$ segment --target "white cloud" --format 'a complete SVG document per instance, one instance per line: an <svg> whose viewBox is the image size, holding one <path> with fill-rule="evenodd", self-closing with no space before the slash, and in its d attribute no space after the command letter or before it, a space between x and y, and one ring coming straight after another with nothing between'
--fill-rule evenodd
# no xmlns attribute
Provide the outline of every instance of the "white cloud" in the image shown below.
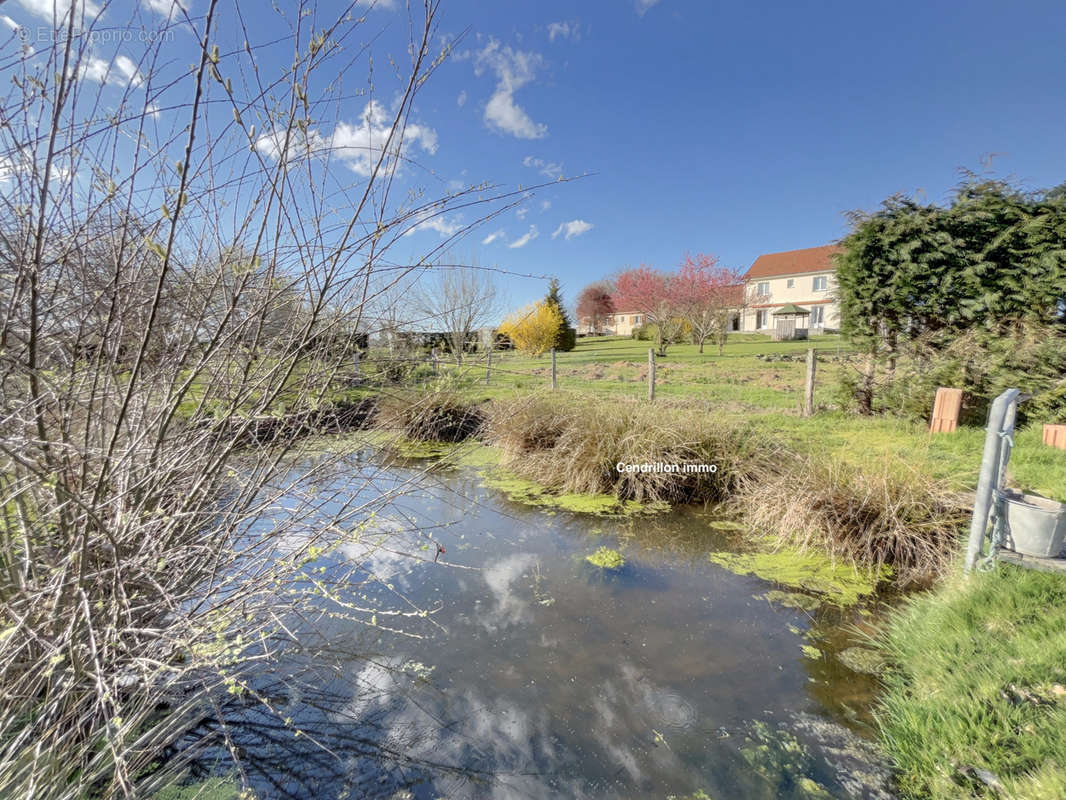
<svg viewBox="0 0 1066 800"><path fill-rule="evenodd" d="M552 205L550 200L543 200L541 204L541 212L546 211L551 208Z"/></svg>
<svg viewBox="0 0 1066 800"><path fill-rule="evenodd" d="M88 57L79 64L78 73L80 78L102 84L138 87L144 83L143 77L139 72L135 63L129 58L123 55L117 55L112 63L98 57Z"/></svg>
<svg viewBox="0 0 1066 800"><path fill-rule="evenodd" d="M529 211L528 207L523 207L518 208L515 212L515 216L521 220L525 218Z"/></svg>
<svg viewBox="0 0 1066 800"><path fill-rule="evenodd" d="M483 238L481 243L484 245L488 245L500 239L505 236L505 231L502 228L489 234Z"/></svg>
<svg viewBox="0 0 1066 800"><path fill-rule="evenodd" d="M540 235L535 225L531 225L527 233L509 244L508 247L512 249L522 248Z"/></svg>
<svg viewBox="0 0 1066 800"><path fill-rule="evenodd" d="M579 23L562 21L549 23L547 27L550 42L554 42L556 38L573 38L576 42L580 37L580 27Z"/></svg>
<svg viewBox="0 0 1066 800"><path fill-rule="evenodd" d="M438 210L429 209L419 216L419 221L412 228L405 232L405 236L421 231L436 231L443 238L447 238L456 234L464 228L464 224L456 218L448 218Z"/></svg>
<svg viewBox="0 0 1066 800"><path fill-rule="evenodd" d="M541 174L551 179L556 180L563 176L564 172L564 168L562 164L552 162L548 162L543 159L530 156L526 156L522 162L524 166L538 169Z"/></svg>
<svg viewBox="0 0 1066 800"><path fill-rule="evenodd" d="M467 92L463 89L458 96L456 101L458 107L462 108L465 104L468 98Z"/></svg>
<svg viewBox="0 0 1066 800"><path fill-rule="evenodd" d="M379 101L369 101L358 124L339 123L334 131L330 143L333 152L339 157L356 173L365 176L370 175L392 130L391 119ZM415 123L408 123L403 130L403 147L405 151L415 144L432 156L437 150L437 134L432 128ZM396 153L396 141L394 141L392 155L403 156L407 153Z"/></svg>
<svg viewBox="0 0 1066 800"><path fill-rule="evenodd" d="M527 621L531 618L529 599L522 597L516 590L516 584L525 572L538 562L533 553L517 553L484 567L481 574L492 593L495 601L495 607L479 614L479 621L491 632Z"/></svg>
<svg viewBox="0 0 1066 800"><path fill-rule="evenodd" d="M560 234L564 234L565 240L569 240L574 237L581 235L592 229L593 225L581 219L577 219L563 223L556 229L551 238L556 239Z"/></svg>
<svg viewBox="0 0 1066 800"><path fill-rule="evenodd" d="M50 21L60 21L66 18L71 8L75 9L75 21L79 23L90 22L102 12L100 6L91 0L17 0L26 11Z"/></svg>
<svg viewBox="0 0 1066 800"><path fill-rule="evenodd" d="M493 72L497 79L496 89L486 104L484 111L484 119L489 128L518 138L531 139L541 138L548 134L546 124L534 122L523 108L516 103L514 97L515 93L534 79L536 71L542 64L543 58L535 52L516 50L508 46L501 46L498 40L491 37L483 49L473 54L476 75L481 75L488 70Z"/></svg>
<svg viewBox="0 0 1066 800"><path fill-rule="evenodd" d="M638 15L642 16L649 10L660 2L660 0L635 0L635 7Z"/></svg>
<svg viewBox="0 0 1066 800"><path fill-rule="evenodd" d="M122 55L118 55L114 61L114 66L121 74L129 85L136 87L140 86L143 82L143 78L140 74L135 63L129 57Z"/></svg>
<svg viewBox="0 0 1066 800"><path fill-rule="evenodd" d="M371 174L381 155L392 130L392 120L381 103L373 99L365 107L358 123L340 122L328 137L316 130L303 134L296 130L291 131L288 149L290 159L329 155L338 159L360 176L367 177ZM390 168L390 159L406 158L412 146L417 144L422 150L431 155L437 152L437 134L432 128L416 123L408 123L403 132L402 150L398 148L399 142L394 139L382 168ZM274 160L280 158L284 145L285 131L276 130L260 136L256 143L257 149Z"/></svg>
<svg viewBox="0 0 1066 800"><path fill-rule="evenodd" d="M275 129L261 135L256 139L255 146L258 151L270 159L277 160L283 157L288 161L297 161L305 158L324 155L328 150L328 143L317 130L312 129L305 132L295 129L290 131L286 143L286 131L279 129Z"/></svg>
<svg viewBox="0 0 1066 800"><path fill-rule="evenodd" d="M182 10L187 12L190 7L187 0L142 0L143 4L151 10L161 15L169 21L181 15Z"/></svg>
<svg viewBox="0 0 1066 800"><path fill-rule="evenodd" d="M0 155L0 185L7 182L21 170L27 171L33 167L24 157L11 157Z"/></svg>
<svg viewBox="0 0 1066 800"><path fill-rule="evenodd" d="M108 62L101 58L89 57L79 64L78 74L81 79L88 80L102 84L106 81L110 66Z"/></svg>

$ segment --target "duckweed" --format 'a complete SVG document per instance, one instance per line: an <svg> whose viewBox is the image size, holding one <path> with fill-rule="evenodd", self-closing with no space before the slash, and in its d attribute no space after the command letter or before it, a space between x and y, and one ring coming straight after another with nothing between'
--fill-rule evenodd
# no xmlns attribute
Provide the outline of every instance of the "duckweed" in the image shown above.
<svg viewBox="0 0 1066 800"><path fill-rule="evenodd" d="M597 567L605 569L621 569L625 564L625 560L621 553L608 547L601 547L593 553L587 556L585 560Z"/></svg>
<svg viewBox="0 0 1066 800"><path fill-rule="evenodd" d="M862 570L848 564L833 560L827 555L811 550L802 551L783 549L778 551L738 553L713 552L708 555L709 561L738 574L750 574L763 579L824 596L825 600L843 607L855 604L865 596L873 593L881 580L888 577L888 570Z"/></svg>

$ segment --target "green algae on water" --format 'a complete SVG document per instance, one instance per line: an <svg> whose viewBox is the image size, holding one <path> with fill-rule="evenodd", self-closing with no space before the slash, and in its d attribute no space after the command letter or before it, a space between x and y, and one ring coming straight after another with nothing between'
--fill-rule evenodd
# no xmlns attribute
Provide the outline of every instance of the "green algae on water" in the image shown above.
<svg viewBox="0 0 1066 800"><path fill-rule="evenodd" d="M412 460L442 458L446 457L454 452L458 445L454 443L437 441L423 441L407 439L399 439L389 443L385 449L398 457Z"/></svg>
<svg viewBox="0 0 1066 800"><path fill-rule="evenodd" d="M622 568L625 564L625 560L621 553L608 547L601 547L593 553L587 556L585 560L597 567L613 570Z"/></svg>
<svg viewBox="0 0 1066 800"><path fill-rule="evenodd" d="M362 447L369 447L399 458L416 460L444 458L454 453L462 444L451 442L410 439L397 429L370 429L345 437L346 444L337 444L348 449L358 449Z"/></svg>
<svg viewBox="0 0 1066 800"><path fill-rule="evenodd" d="M801 649L805 657L812 659L819 659L822 655L822 651L812 645L806 644L801 646Z"/></svg>
<svg viewBox="0 0 1066 800"><path fill-rule="evenodd" d="M771 590L763 595L764 598L776 605L810 611L816 610L822 603L820 599L809 595L793 592L787 592L779 590Z"/></svg>
<svg viewBox="0 0 1066 800"><path fill-rule="evenodd" d="M736 531L741 532L747 530L747 526L740 522L726 519L716 519L707 523L709 527L715 530L728 531Z"/></svg>
<svg viewBox="0 0 1066 800"><path fill-rule="evenodd" d="M822 595L826 601L841 606L852 606L865 596L873 593L880 580L888 577L888 571L864 570L832 559L827 555L811 550L802 551L783 549L778 551L741 553L713 552L708 555L709 561L738 574L748 574L795 588Z"/></svg>
<svg viewBox="0 0 1066 800"><path fill-rule="evenodd" d="M456 466L486 469L498 466L501 460L502 452L499 448L478 442L469 442L463 444L447 461Z"/></svg>
<svg viewBox="0 0 1066 800"><path fill-rule="evenodd" d="M481 473L483 485L503 493L512 501L526 505L551 508L578 513L605 515L631 515L657 513L670 509L666 503L641 503L634 501L622 501L612 495L602 494L579 494L575 493L557 494L538 483L521 477L502 469L494 469Z"/></svg>
<svg viewBox="0 0 1066 800"><path fill-rule="evenodd" d="M746 739L746 745L740 748L740 753L752 772L760 776L766 783L773 795L764 795L793 800L829 800L833 797L824 786L807 775L815 769L815 760L805 746L792 734L784 730L776 730L762 721L751 723L750 731Z"/></svg>
<svg viewBox="0 0 1066 800"><path fill-rule="evenodd" d="M880 673L885 666L885 660L883 656L873 649L858 646L854 646L845 649L836 654L839 661L850 670L861 673L874 674Z"/></svg>

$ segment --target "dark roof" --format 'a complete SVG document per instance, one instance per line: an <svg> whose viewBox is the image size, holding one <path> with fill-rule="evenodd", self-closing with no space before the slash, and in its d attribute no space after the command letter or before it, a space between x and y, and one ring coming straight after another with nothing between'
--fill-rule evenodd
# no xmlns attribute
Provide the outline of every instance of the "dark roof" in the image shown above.
<svg viewBox="0 0 1066 800"><path fill-rule="evenodd" d="M836 245L823 246L761 255L757 258L746 274L746 279L760 278L835 270L835 265L832 256L841 251L840 247Z"/></svg>

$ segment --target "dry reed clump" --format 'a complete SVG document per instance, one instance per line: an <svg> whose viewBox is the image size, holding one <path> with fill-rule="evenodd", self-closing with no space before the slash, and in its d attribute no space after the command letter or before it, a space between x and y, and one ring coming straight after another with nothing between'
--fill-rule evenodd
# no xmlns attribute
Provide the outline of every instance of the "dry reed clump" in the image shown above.
<svg viewBox="0 0 1066 800"><path fill-rule="evenodd" d="M898 584L906 584L942 574L958 548L959 532L968 517L967 507L958 494L926 476L885 467L877 471L863 470L843 462L796 458L785 470L746 482L734 499L753 528L774 538L783 546L802 547L815 546L860 565L892 568Z"/></svg>
<svg viewBox="0 0 1066 800"><path fill-rule="evenodd" d="M801 456L774 439L738 421L718 419L700 411L667 405L650 406L634 402L539 395L490 405L484 432L503 452L503 465L518 475L560 492L613 494L622 500L684 502L729 501L742 513L753 530L773 538L782 546L819 548L857 564L872 567L890 566L902 585L941 574L957 549L960 531L969 513L960 496L935 480L901 468L863 469L840 461ZM618 471L617 464L716 464L716 473Z"/></svg>
<svg viewBox="0 0 1066 800"><path fill-rule="evenodd" d="M484 413L478 404L449 391L432 391L428 392L404 392L383 394L379 401L375 420L379 426L401 431L409 440L421 441L460 442L477 436L484 422Z"/></svg>
<svg viewBox="0 0 1066 800"><path fill-rule="evenodd" d="M490 409L486 426L489 438L504 451L504 466L521 476L560 492L613 494L622 500L684 502L723 500L751 472L770 467L778 446L739 423L724 421L688 409L659 407L627 402L536 396L508 402L496 402ZM678 465L683 471L686 466L715 465L715 472L677 472L654 469L643 471L619 471L618 465Z"/></svg>

